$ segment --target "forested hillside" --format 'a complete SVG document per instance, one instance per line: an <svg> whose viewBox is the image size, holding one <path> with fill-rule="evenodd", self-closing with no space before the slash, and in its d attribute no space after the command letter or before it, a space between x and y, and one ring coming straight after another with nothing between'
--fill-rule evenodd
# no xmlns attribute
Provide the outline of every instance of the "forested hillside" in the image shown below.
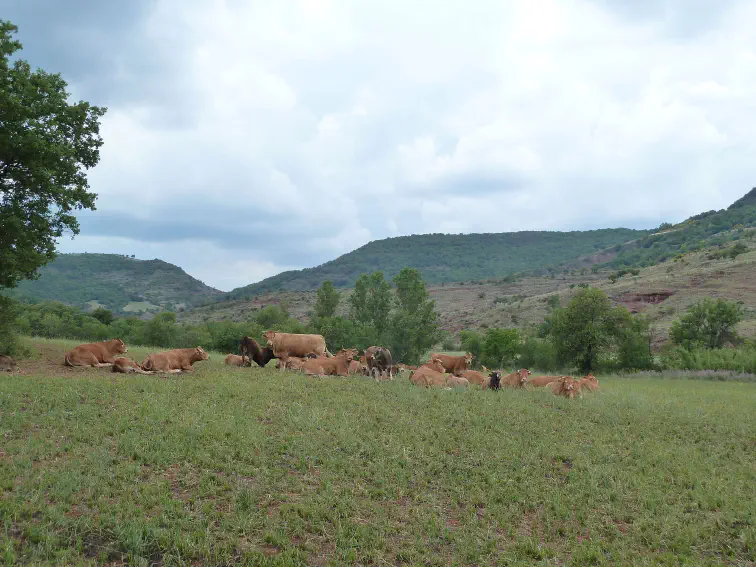
<svg viewBox="0 0 756 567"><path fill-rule="evenodd" d="M277 291L316 289L324 280L331 279L336 287L350 287L362 273L381 270L389 280L405 266L418 268L427 282L434 284L502 277L517 272L539 269L562 264L644 236L650 232L620 228L569 232L533 231L459 235L434 234L405 236L374 241L336 259L314 268L285 272L250 285L230 291L227 295L231 300Z"/></svg>
<svg viewBox="0 0 756 567"><path fill-rule="evenodd" d="M40 279L32 281L26 280L21 282L17 289L9 291L11 295L28 300L55 300L83 308L103 306L116 312L134 312L183 309L206 302L218 296L221 292L190 276L179 267L161 260L140 260L116 254L60 254L54 262L40 268Z"/></svg>
<svg viewBox="0 0 756 567"><path fill-rule="evenodd" d="M616 246L617 255L604 265L618 268L651 266L686 253L710 247L722 246L739 239L746 228L756 227L756 187L726 209L705 212L691 217L678 225L663 225L659 233L647 235L634 242Z"/></svg>

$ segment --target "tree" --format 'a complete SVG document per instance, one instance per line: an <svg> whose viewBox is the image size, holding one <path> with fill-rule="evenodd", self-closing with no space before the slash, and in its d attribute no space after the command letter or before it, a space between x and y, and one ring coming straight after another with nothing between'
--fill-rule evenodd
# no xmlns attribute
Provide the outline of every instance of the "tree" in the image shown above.
<svg viewBox="0 0 756 567"><path fill-rule="evenodd" d="M112 312L102 307L99 307L91 313L91 317L95 318L105 325L110 325L115 318Z"/></svg>
<svg viewBox="0 0 756 567"><path fill-rule="evenodd" d="M460 341L461 349L472 354L473 356L473 364L478 366L480 363L484 345L484 336L479 332L471 330L464 330L460 332Z"/></svg>
<svg viewBox="0 0 756 567"><path fill-rule="evenodd" d="M685 315L673 323L670 332L670 337L674 343L689 349L694 347L715 348L722 348L726 342L736 342L738 338L734 328L743 318L743 310L739 304L719 298L715 301L711 298L705 298L688 309Z"/></svg>
<svg viewBox="0 0 756 567"><path fill-rule="evenodd" d="M598 357L615 345L631 320L629 312L623 307L613 308L609 299L603 291L596 288L589 288L580 290L571 300L567 307L554 310L550 318L550 335L559 357L563 362L574 365L586 374L595 368Z"/></svg>
<svg viewBox="0 0 756 567"><path fill-rule="evenodd" d="M513 363L519 350L520 342L520 336L517 329L491 328L487 330L483 347L483 353L482 362L487 366L493 368L503 368Z"/></svg>
<svg viewBox="0 0 756 567"><path fill-rule="evenodd" d="M315 304L313 310L315 316L321 318L334 316L341 297L334 287L332 281L326 280L321 285L317 292Z"/></svg>
<svg viewBox="0 0 756 567"><path fill-rule="evenodd" d="M396 286L396 310L391 320L391 349L395 360L400 360L410 363L416 363L425 352L438 342L440 335L437 312L435 310L435 302L430 299L426 286L419 271L415 269L404 267L393 279Z"/></svg>
<svg viewBox="0 0 756 567"><path fill-rule="evenodd" d="M51 74L41 70L32 71L27 61L17 59L11 63L11 56L22 48L21 43L13 39L18 27L0 19L0 288L15 287L20 280L39 277L35 270L55 258L56 240L68 230L74 235L79 234L79 225L72 211L76 209L95 209L96 194L90 192L85 170L92 168L99 162L102 140L99 135L99 120L107 110L84 101L68 104L67 83L57 74Z"/></svg>
<svg viewBox="0 0 756 567"><path fill-rule="evenodd" d="M363 273L356 282L354 291L350 299L350 319L360 323L373 325L379 338L384 337L388 329L392 299L391 294L391 285L385 280L382 271L377 271L369 275Z"/></svg>

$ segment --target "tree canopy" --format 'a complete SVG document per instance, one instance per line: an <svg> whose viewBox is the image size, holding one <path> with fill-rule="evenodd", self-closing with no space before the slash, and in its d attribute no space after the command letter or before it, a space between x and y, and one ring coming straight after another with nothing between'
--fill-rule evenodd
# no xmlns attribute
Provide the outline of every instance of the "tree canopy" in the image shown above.
<svg viewBox="0 0 756 567"><path fill-rule="evenodd" d="M733 327L742 320L743 312L741 306L734 302L719 298L715 301L711 298L705 298L689 308L681 318L673 323L670 332L670 337L674 343L687 348L701 347L708 348L722 348L726 342L737 342L737 335Z"/></svg>
<svg viewBox="0 0 756 567"><path fill-rule="evenodd" d="M20 280L36 278L36 270L55 257L56 241L66 230L78 235L79 224L72 212L77 209L95 209L96 194L90 191L85 171L99 163L102 140L99 135L100 119L107 110L103 107L93 106L84 101L68 103L67 84L60 75L39 70L33 71L28 63L21 59L10 60L23 46L13 37L18 28L8 21L0 20L0 288L14 287Z"/></svg>

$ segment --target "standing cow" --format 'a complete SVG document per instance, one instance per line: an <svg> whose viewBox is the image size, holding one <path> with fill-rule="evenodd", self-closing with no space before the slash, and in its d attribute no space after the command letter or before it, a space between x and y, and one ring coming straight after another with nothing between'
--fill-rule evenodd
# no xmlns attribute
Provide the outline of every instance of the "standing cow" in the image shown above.
<svg viewBox="0 0 756 567"><path fill-rule="evenodd" d="M286 362L289 356L302 357L306 357L313 353L318 357L333 356L327 351L324 336L317 334L306 334L284 333L271 330L267 330L263 335L274 356L282 361L285 368Z"/></svg>
<svg viewBox="0 0 756 567"><path fill-rule="evenodd" d="M367 364L369 375L375 378L376 381L386 373L391 381L393 378L392 370L393 364L392 356L390 350L384 347L372 346L365 351L365 356Z"/></svg>

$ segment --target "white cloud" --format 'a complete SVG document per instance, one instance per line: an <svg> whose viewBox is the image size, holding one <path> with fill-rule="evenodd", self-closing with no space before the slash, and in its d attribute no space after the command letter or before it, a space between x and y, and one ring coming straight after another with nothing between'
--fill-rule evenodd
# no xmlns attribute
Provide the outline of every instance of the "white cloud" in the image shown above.
<svg viewBox="0 0 756 567"><path fill-rule="evenodd" d="M752 157L756 151L756 39L749 24L756 19L756 4L748 1L697 2L697 12L678 0L634 4L612 0L541 0L424 2L320 0L245 2L237 0L162 0L132 30L147 52L157 54L161 72L139 75L144 61L120 57L119 84L144 85L147 94L129 103L124 94L100 95L114 102L104 120L102 161L90 177L101 214L123 215L124 222L81 223L103 250L111 243L181 260L184 269L223 289L244 284L286 268L313 266L376 238L408 233L651 226L729 204L752 187ZM201 253L181 256L187 237ZM79 250L90 241L80 237L66 248ZM87 96L86 86L73 84L78 96Z"/></svg>

